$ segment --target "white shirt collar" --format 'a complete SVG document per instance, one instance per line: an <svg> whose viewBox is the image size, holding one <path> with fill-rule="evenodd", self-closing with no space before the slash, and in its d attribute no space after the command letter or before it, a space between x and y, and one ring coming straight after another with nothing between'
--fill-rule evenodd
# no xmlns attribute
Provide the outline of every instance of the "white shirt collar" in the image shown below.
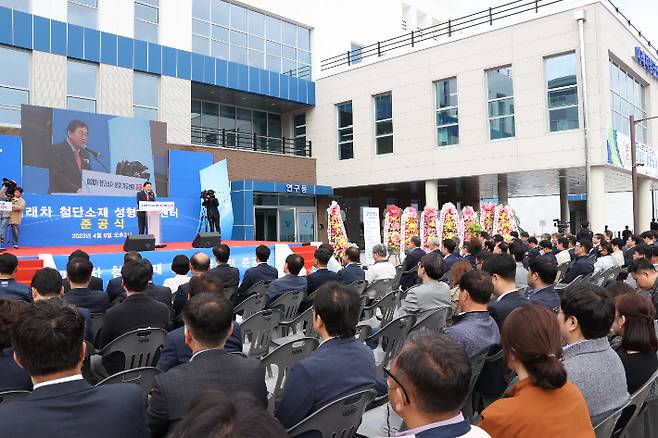
<svg viewBox="0 0 658 438"><path fill-rule="evenodd" d="M223 348L223 347L221 348L212 348L200 350L193 354L189 360L189 362L192 362L196 356L207 351L218 350L224 349Z"/></svg>
<svg viewBox="0 0 658 438"><path fill-rule="evenodd" d="M39 383L34 385L33 389L35 390L40 387L56 384L79 380L82 380L83 378L81 374L77 374L75 375L61 378L47 381Z"/></svg>
<svg viewBox="0 0 658 438"><path fill-rule="evenodd" d="M499 302L500 302L502 298L511 293L517 291L517 289L516 289L504 293L498 297L496 301Z"/></svg>
<svg viewBox="0 0 658 438"><path fill-rule="evenodd" d="M336 338L338 337L333 336L335 337L331 337L321 341L319 345L319 346L325 343L326 342Z"/></svg>

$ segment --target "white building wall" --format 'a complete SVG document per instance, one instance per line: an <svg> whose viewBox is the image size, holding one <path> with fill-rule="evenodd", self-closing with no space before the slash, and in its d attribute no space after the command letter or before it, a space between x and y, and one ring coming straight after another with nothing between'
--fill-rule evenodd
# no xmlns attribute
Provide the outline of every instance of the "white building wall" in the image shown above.
<svg viewBox="0 0 658 438"><path fill-rule="evenodd" d="M67 0L31 0L31 10L32 14L60 21L66 22L67 18L68 4Z"/></svg>
<svg viewBox="0 0 658 438"><path fill-rule="evenodd" d="M159 120L167 123L167 139L168 143L179 144L191 144L191 124L190 113L191 91L191 82L176 78L162 76L160 80L160 97Z"/></svg>
<svg viewBox="0 0 658 438"><path fill-rule="evenodd" d="M66 57L33 51L31 55L31 89L30 104L34 105L61 108L66 108L67 65L67 61Z"/></svg>
<svg viewBox="0 0 658 438"><path fill-rule="evenodd" d="M98 99L98 103L97 107L99 113L123 116L132 117L133 113L132 105L133 99L133 71L129 69L102 64L100 64L98 72L99 76Z"/></svg>
<svg viewBox="0 0 658 438"><path fill-rule="evenodd" d="M159 31L159 41L161 45L172 47L183 50L191 51L192 41L192 15L191 0L186 1L176 0L160 0Z"/></svg>
<svg viewBox="0 0 658 438"><path fill-rule="evenodd" d="M118 0L104 1L102 0L98 2L98 28L99 30L131 38L134 36L134 0Z"/></svg>

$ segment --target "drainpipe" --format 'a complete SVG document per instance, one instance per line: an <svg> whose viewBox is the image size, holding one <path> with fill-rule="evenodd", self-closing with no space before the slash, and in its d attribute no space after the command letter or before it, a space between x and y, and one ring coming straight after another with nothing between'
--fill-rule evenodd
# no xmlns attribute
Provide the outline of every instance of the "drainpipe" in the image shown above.
<svg viewBox="0 0 658 438"><path fill-rule="evenodd" d="M584 32L585 14L585 10L575 10L575 18L578 22L579 34L579 56L581 75L581 96L583 120L583 133L585 160L585 174L587 199L586 203L587 207L587 218L591 221L592 210L591 199L591 173L588 138L588 125L587 84L586 62Z"/></svg>

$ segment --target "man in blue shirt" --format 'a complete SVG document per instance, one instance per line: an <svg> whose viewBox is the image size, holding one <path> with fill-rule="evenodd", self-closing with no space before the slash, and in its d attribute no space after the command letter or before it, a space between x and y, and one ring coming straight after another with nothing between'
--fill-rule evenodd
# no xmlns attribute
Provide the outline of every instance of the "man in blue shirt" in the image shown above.
<svg viewBox="0 0 658 438"><path fill-rule="evenodd" d="M557 314L559 311L560 298L554 288L554 282L557 275L557 267L550 259L545 256L534 258L529 264L528 271L528 284L531 289L528 296L531 303L537 304L545 307Z"/></svg>
<svg viewBox="0 0 658 438"><path fill-rule="evenodd" d="M15 255L8 253L0 254L0 298L16 299L27 302L32 302L32 298L30 288L26 285L19 283L14 279L18 268L18 260Z"/></svg>

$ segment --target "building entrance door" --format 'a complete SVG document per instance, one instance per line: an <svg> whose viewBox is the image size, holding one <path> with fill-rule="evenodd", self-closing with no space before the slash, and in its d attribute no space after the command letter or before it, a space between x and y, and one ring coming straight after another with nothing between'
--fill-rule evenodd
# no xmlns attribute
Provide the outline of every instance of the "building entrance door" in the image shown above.
<svg viewBox="0 0 658 438"><path fill-rule="evenodd" d="M261 241L278 241L277 222L277 208L255 208L255 239Z"/></svg>

